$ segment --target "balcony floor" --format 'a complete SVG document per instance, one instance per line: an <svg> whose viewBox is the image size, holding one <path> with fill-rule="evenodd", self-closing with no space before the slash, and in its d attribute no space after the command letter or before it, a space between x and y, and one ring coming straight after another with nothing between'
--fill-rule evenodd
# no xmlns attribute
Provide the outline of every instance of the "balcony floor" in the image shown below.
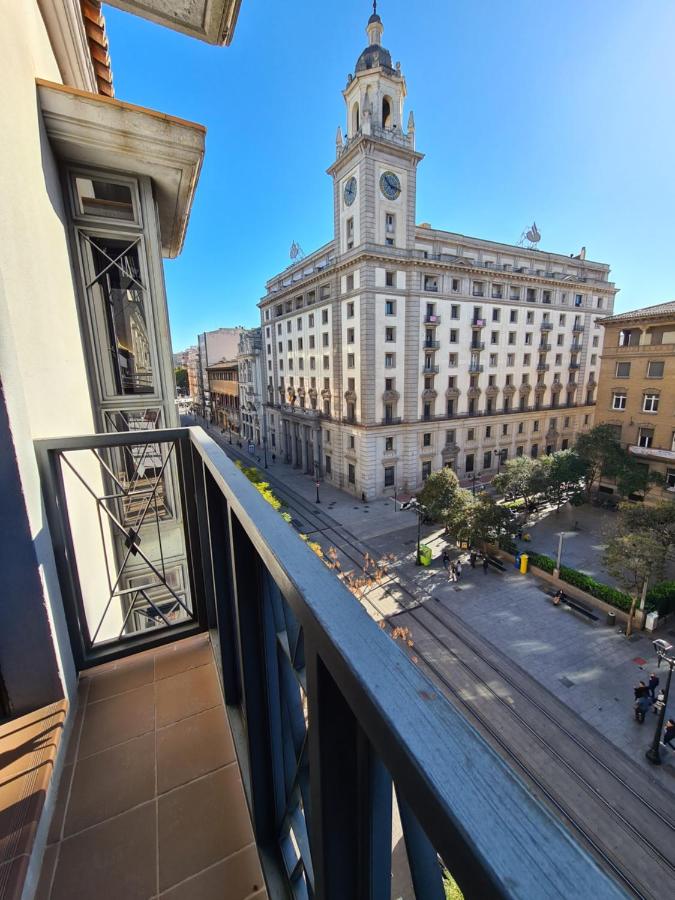
<svg viewBox="0 0 675 900"><path fill-rule="evenodd" d="M36 900L113 900L150 900L155 897L164 900L263 900L267 898L236 756L220 690L208 635L201 635L87 671L80 678L80 699L48 840Z"/></svg>

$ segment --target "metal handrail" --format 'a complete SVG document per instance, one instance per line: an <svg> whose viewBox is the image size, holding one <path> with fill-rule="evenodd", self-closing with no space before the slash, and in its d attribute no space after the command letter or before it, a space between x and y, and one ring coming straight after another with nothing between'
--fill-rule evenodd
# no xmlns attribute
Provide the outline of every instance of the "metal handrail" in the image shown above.
<svg viewBox="0 0 675 900"><path fill-rule="evenodd" d="M477 732L372 619L350 593L267 502L210 436L196 427L143 433L122 433L40 441L37 445L45 500L51 492L60 501L48 507L49 529L63 527L65 485L55 477L57 458L65 450L88 450L158 442L174 442L178 448L184 523L191 582L218 651L223 690L250 803L255 835L269 884L291 891L291 877L305 879L318 899L373 896L369 888L376 884L387 897L391 866L392 781L395 787L414 884L427 886L418 896L443 896L436 853L449 864L465 896L528 898L578 896L609 900L624 894ZM54 548L57 561L68 566L66 547L57 542ZM291 839L289 830L293 828L293 866L288 866Z"/></svg>

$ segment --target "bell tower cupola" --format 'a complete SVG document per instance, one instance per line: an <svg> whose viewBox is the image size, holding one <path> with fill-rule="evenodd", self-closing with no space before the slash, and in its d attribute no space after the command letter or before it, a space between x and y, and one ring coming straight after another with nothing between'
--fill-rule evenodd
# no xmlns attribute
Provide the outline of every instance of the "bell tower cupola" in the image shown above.
<svg viewBox="0 0 675 900"><path fill-rule="evenodd" d="M408 118L407 130L404 130L404 103L406 95L406 83L399 63L393 64L390 53L382 44L384 28L375 3L366 27L368 44L358 57L353 71L348 75L343 94L346 110L346 133L339 127L336 137L336 159L328 171L334 181L335 237L338 256L353 250L366 243L410 249L414 244L416 168L422 157L415 149L415 129L412 114Z"/></svg>

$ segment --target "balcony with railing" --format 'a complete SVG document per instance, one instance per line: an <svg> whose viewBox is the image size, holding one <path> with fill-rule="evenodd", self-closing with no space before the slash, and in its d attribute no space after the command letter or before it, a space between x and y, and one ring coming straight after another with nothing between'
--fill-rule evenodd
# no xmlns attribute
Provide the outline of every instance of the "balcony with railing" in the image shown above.
<svg viewBox="0 0 675 900"><path fill-rule="evenodd" d="M424 324L429 325L436 326L441 324L441 319L440 315L436 314L427 314L424 318Z"/></svg>
<svg viewBox="0 0 675 900"><path fill-rule="evenodd" d="M484 368L482 364L476 363L470 363L468 368L469 374L478 374L482 373Z"/></svg>
<svg viewBox="0 0 675 900"><path fill-rule="evenodd" d="M438 350L440 347L440 341L436 340L432 340L424 339L421 347L425 350Z"/></svg>
<svg viewBox="0 0 675 900"><path fill-rule="evenodd" d="M469 345L470 350L475 351L483 351L485 348L485 342L481 341L477 341L472 339Z"/></svg>
<svg viewBox="0 0 675 900"><path fill-rule="evenodd" d="M584 332L584 325L580 322L574 322L572 326L572 332L575 333L580 333Z"/></svg>
<svg viewBox="0 0 675 900"><path fill-rule="evenodd" d="M363 609L357 599L200 428L53 439L36 443L44 500L75 664L80 674L80 697L42 866L39 896L55 900L100 897L138 898L221 897L278 898L443 897L444 864L449 865L465 897L521 897L560 896L619 897L619 891L477 732ZM406 885L392 879L394 856L406 858Z"/></svg>
<svg viewBox="0 0 675 900"><path fill-rule="evenodd" d="M473 317L471 324L472 328L482 328L486 326L487 320L483 318Z"/></svg>
<svg viewBox="0 0 675 900"><path fill-rule="evenodd" d="M547 321L542 321L541 325L540 326L540 330L543 332L552 330L554 326L552 322L545 320Z"/></svg>
<svg viewBox="0 0 675 900"><path fill-rule="evenodd" d="M425 364L422 370L423 375L433 375L438 374L439 370L439 365L431 365L425 363Z"/></svg>

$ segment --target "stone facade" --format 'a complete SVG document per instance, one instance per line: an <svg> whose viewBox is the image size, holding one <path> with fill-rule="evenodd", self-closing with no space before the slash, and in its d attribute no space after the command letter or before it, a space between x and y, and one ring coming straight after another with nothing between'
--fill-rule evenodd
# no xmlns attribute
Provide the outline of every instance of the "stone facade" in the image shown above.
<svg viewBox="0 0 675 900"><path fill-rule="evenodd" d="M573 445L579 431L591 425L602 333L597 319L612 312L615 290L607 265L587 260L585 252L568 256L480 239L415 224L417 166L424 156L415 149L415 123L411 112L404 131L405 78L381 45L382 23L376 15L367 24L369 46L361 55L343 93L347 112L347 136L338 128L335 163L329 168L334 190L334 240L270 280L260 306L270 445L283 459L361 496L417 490L430 472L449 464L463 480L495 474L500 462L512 455L540 453Z"/></svg>
<svg viewBox="0 0 675 900"><path fill-rule="evenodd" d="M213 421L213 411L209 388L208 367L225 359L231 360L236 358L238 350L239 338L244 330L241 326L233 328L222 328L198 334L197 345L199 360L197 371L197 392L195 398L195 404L197 411L209 421Z"/></svg>
<svg viewBox="0 0 675 900"><path fill-rule="evenodd" d="M675 492L675 427L673 423L673 397L675 393L675 302L669 302L607 318L602 321L605 334L597 389L596 424L609 424L613 426L622 445L649 468L662 474L666 480L665 488L653 487L646 497L651 500L672 499ZM612 493L613 485L604 478L601 490Z"/></svg>
<svg viewBox="0 0 675 900"><path fill-rule="evenodd" d="M264 440L263 390L262 353L261 329L257 328L241 332L237 353L241 426L241 434L248 441L260 445Z"/></svg>

